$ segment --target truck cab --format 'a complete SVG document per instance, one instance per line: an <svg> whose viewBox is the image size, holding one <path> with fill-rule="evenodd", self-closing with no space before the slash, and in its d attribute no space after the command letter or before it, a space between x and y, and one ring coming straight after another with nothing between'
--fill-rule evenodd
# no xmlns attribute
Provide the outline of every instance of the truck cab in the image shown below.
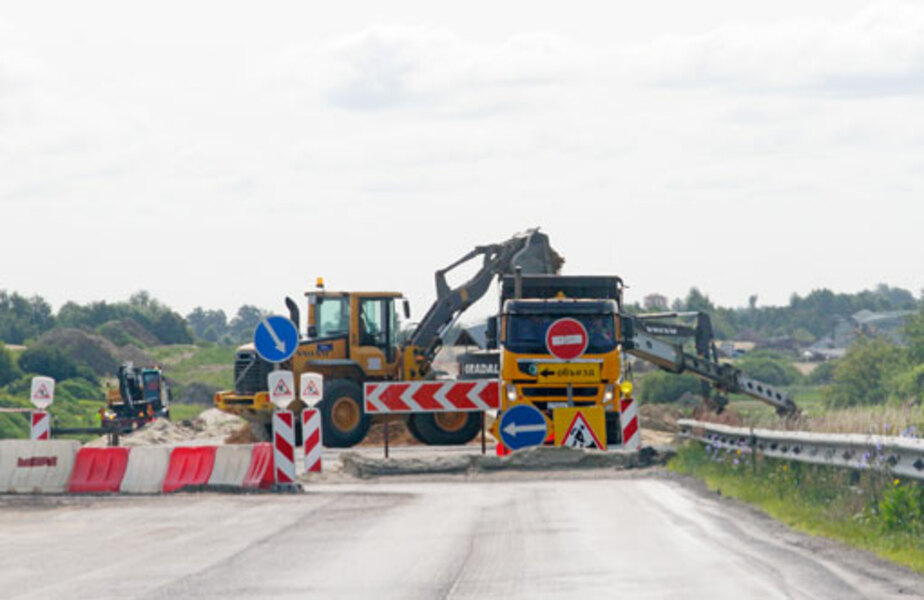
<svg viewBox="0 0 924 600"><path fill-rule="evenodd" d="M621 281L618 277L586 276L523 276L517 290L514 279L504 280L498 335L503 389L501 410L526 401L544 412L551 419L554 408L600 406L605 410L608 444L620 444L619 406L622 360L620 338ZM557 359L547 348L546 334L553 323L566 318L578 321L587 333L587 345L581 356L568 360Z"/></svg>

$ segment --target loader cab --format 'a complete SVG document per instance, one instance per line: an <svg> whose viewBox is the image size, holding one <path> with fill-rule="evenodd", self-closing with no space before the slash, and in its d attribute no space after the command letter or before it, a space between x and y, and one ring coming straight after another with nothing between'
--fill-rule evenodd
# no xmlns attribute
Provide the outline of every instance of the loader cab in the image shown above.
<svg viewBox="0 0 924 600"><path fill-rule="evenodd" d="M326 359L347 360L359 367L366 377L384 377L395 372L399 356L398 340L399 322L397 309L402 300L402 294L391 292L333 292L319 291L306 294L308 301L307 342L318 349L317 358Z"/></svg>

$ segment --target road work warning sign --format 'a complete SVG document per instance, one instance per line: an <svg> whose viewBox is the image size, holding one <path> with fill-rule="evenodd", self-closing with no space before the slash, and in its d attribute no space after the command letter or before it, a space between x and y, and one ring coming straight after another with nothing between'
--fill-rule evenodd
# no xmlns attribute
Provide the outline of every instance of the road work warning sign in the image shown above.
<svg viewBox="0 0 924 600"><path fill-rule="evenodd" d="M553 413L556 446L566 446L576 448L606 450L605 425L605 416L603 407L596 406L594 407L564 407L555 409Z"/></svg>
<svg viewBox="0 0 924 600"><path fill-rule="evenodd" d="M295 394L294 377L292 371L282 370L277 371L273 371L268 374L268 387L270 399L278 408L283 409L295 399Z"/></svg>

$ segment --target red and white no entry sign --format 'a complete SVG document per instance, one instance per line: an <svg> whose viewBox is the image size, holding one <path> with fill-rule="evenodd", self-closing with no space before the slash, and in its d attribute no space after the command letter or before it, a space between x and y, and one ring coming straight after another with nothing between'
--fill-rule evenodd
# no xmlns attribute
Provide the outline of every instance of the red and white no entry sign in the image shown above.
<svg viewBox="0 0 924 600"><path fill-rule="evenodd" d="M546 333L546 347L553 356L562 360L572 360L582 355L588 346L588 335L583 325L577 320L570 318L562 318L551 324Z"/></svg>

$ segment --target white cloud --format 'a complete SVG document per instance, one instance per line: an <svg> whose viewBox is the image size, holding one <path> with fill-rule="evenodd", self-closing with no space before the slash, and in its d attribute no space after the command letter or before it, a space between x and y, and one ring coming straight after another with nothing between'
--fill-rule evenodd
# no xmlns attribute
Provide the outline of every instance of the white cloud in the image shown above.
<svg viewBox="0 0 924 600"><path fill-rule="evenodd" d="M309 77L318 77L324 98L333 105L352 110L411 109L430 109L441 113L465 114L503 111L527 103L529 94L550 86L581 77L588 58L575 45L556 35L541 33L515 35L498 44L480 44L464 39L447 30L423 27L378 25L327 43L314 58L321 66L320 73L310 73Z"/></svg>
<svg viewBox="0 0 924 600"><path fill-rule="evenodd" d="M625 55L626 65L654 84L668 86L716 87L746 90L801 90L837 95L876 95L924 92L924 3L887 0L873 3L849 18L838 20L791 20L763 26L746 25L728 26L694 36L663 36L648 44L636 47Z"/></svg>

